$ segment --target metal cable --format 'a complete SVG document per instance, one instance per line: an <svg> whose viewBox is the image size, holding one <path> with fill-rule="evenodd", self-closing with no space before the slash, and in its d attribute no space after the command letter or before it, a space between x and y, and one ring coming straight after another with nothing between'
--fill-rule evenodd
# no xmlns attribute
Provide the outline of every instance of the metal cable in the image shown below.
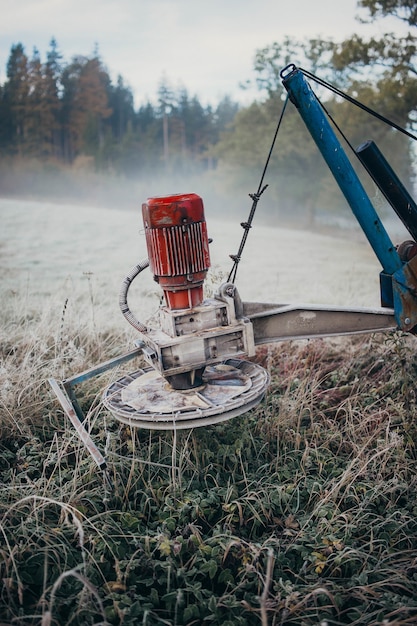
<svg viewBox="0 0 417 626"><path fill-rule="evenodd" d="M302 68L298 68L304 75L314 81L318 84L328 89L337 95L345 99L359 108L407 136L412 139L417 140L417 136L387 118L381 114L378 113L366 105L332 85L323 79L316 76L307 70Z"/></svg>
<svg viewBox="0 0 417 626"><path fill-rule="evenodd" d="M336 94L346 98L350 102L354 104L363 110L373 115L388 125L392 126L410 137L410 138L417 139L417 137L400 127L396 125L388 119L369 108L331 85L325 81L314 76L306 70L299 68L302 73L323 86L328 88ZM332 123L354 155L363 166L363 164L357 151L341 128L328 110L318 97L316 93L312 92L315 99L325 114Z"/></svg>
<svg viewBox="0 0 417 626"><path fill-rule="evenodd" d="M234 263L227 280L228 283L234 283L236 278L237 270L248 235L251 228L258 203L262 194L268 186L263 184L266 173L271 157L284 114L289 98L288 94L287 94L273 138L271 145L260 180L257 192L249 195L253 202L247 221L241 223L244 232L237 254L230 256Z"/></svg>

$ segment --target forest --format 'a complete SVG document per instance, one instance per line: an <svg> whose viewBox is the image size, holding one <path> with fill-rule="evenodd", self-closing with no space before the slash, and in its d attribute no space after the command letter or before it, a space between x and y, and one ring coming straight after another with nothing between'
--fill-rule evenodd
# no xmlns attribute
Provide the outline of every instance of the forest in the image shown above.
<svg viewBox="0 0 417 626"><path fill-rule="evenodd" d="M80 200L88 187L100 187L103 179L121 182L147 180L156 176L179 180L194 176L219 194L229 195L239 189L243 196L254 190L245 185L257 186L284 101L280 71L290 62L306 69L396 125L412 133L417 123L417 13L413 2L396 1L360 0L357 7L365 11L370 21L380 20L382 27L387 16L407 25L407 34L400 37L392 32L367 40L355 35L342 42L319 38L300 41L287 38L255 51L252 81L257 85L259 96L251 105L242 107L227 96L217 103L205 106L185 88L175 89L164 76L153 102L148 101L135 108L133 94L121 74L114 85L98 50L88 57L79 55L67 62L53 37L44 61L36 49L29 57L22 42L13 45L7 61L5 82L0 87L0 182L3 196L29 195L55 198L61 193ZM269 166L270 179L275 181L268 194L268 210L273 216L293 213L294 206L311 221L317 211L334 209L341 201L337 190L293 106L286 115ZM353 147L370 138L376 142L406 186L413 190L415 151L412 139L322 86L313 85L324 106ZM97 193L86 196L90 201L105 202L105 195Z"/></svg>

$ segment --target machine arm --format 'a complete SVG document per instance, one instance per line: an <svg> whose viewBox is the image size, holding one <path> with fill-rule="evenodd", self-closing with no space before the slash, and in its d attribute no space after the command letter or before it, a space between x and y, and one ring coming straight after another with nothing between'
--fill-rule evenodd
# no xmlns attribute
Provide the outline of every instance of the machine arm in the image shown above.
<svg viewBox="0 0 417 626"><path fill-rule="evenodd" d="M289 66L290 70L288 74L283 73L283 83L297 109L347 201L386 273L391 274L400 269L402 264L396 250L367 194L334 132L318 100L301 71L293 66Z"/></svg>
<svg viewBox="0 0 417 626"><path fill-rule="evenodd" d="M413 331L417 324L417 255L407 262L403 261L387 233L377 213L335 134L320 103L305 78L302 71L291 64L281 72L283 84L289 94L290 99L296 107L298 111L346 199L382 266L381 281L381 300L384 306L392 307L398 327L407 332Z"/></svg>
<svg viewBox="0 0 417 626"><path fill-rule="evenodd" d="M243 302L243 314L252 322L255 345L288 340L359 334L393 330L397 328L393 310L388 308L351 308L331 306L299 305L284 304L280 305L267 303Z"/></svg>

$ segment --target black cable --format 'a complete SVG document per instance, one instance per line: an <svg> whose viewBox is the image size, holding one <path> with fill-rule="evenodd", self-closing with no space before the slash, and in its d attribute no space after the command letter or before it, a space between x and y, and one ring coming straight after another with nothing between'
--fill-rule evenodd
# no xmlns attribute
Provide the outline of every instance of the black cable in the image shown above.
<svg viewBox="0 0 417 626"><path fill-rule="evenodd" d="M263 184L266 173L271 157L286 108L289 98L288 93L287 95L280 116L274 135L268 155L265 164L260 180L257 192L249 195L253 202L247 221L241 223L244 232L237 254L230 256L234 263L228 277L227 282L234 283L236 278L237 270L248 235L252 225L257 206L261 196L268 186Z"/></svg>
<svg viewBox="0 0 417 626"><path fill-rule="evenodd" d="M314 81L318 84L328 89L337 95L345 99L359 108L407 136L412 139L417 140L417 136L413 134L381 114L378 113L366 105L337 88L326 81L316 76L307 70L302 68L298 68L304 75Z"/></svg>

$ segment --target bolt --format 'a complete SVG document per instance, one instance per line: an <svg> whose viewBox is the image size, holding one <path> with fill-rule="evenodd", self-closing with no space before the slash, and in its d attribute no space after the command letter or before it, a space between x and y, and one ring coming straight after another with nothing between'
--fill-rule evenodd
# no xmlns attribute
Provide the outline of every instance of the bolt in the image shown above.
<svg viewBox="0 0 417 626"><path fill-rule="evenodd" d="M409 317L406 317L404 321L405 324L408 325L409 325L411 321Z"/></svg>

